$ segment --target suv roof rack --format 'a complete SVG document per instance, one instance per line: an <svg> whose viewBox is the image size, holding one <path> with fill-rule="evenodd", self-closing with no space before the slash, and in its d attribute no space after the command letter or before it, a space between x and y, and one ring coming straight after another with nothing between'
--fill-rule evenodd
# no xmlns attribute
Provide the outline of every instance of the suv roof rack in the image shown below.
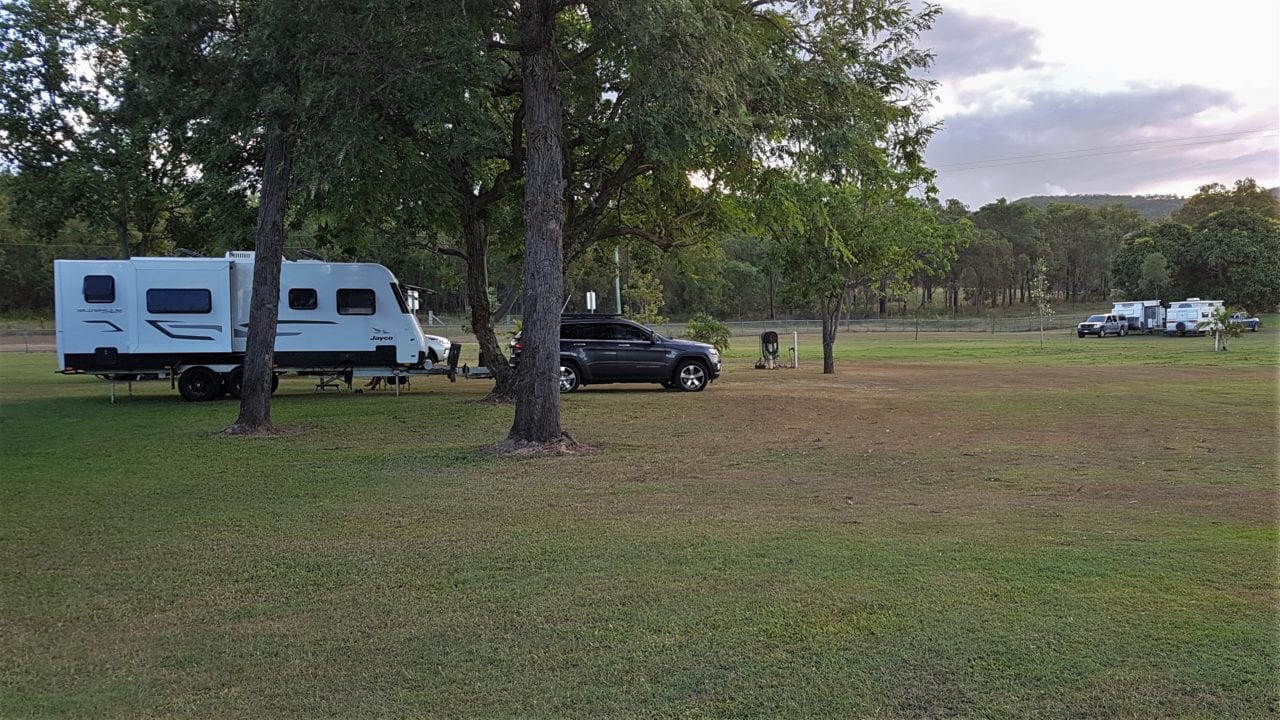
<svg viewBox="0 0 1280 720"><path fill-rule="evenodd" d="M562 318L573 319L590 319L594 318L599 319L622 319L623 316L619 314L597 313L562 313Z"/></svg>

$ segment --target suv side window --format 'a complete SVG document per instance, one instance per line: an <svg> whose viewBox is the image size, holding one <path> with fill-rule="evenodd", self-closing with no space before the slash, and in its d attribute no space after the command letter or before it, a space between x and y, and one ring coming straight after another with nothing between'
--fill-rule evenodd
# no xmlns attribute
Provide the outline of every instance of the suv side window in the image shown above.
<svg viewBox="0 0 1280 720"><path fill-rule="evenodd" d="M562 324L559 337L563 340L576 340L587 339L583 331L584 327L582 324L573 323L571 324Z"/></svg>
<svg viewBox="0 0 1280 720"><path fill-rule="evenodd" d="M600 323L584 323L580 325L580 339L589 340L612 340L614 339L609 329L608 325Z"/></svg>
<svg viewBox="0 0 1280 720"><path fill-rule="evenodd" d="M619 323L615 324L609 324L610 334L610 339L618 341L633 342L648 341L649 335L639 328L628 324L623 324Z"/></svg>

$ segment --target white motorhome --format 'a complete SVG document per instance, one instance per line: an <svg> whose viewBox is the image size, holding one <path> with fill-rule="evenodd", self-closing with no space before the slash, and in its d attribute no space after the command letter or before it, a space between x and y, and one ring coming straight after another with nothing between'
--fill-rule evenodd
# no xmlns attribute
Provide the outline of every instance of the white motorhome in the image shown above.
<svg viewBox="0 0 1280 720"><path fill-rule="evenodd" d="M1202 300L1198 298L1189 298L1185 300L1172 303L1166 313L1165 333L1170 335L1174 334L1185 335L1189 333L1199 334L1204 331L1195 329L1199 323L1210 319L1215 310L1224 306L1224 302L1220 300Z"/></svg>
<svg viewBox="0 0 1280 720"><path fill-rule="evenodd" d="M1166 312L1160 300L1142 300L1114 303L1112 313L1125 316L1130 331L1151 333L1165 331Z"/></svg>
<svg viewBox="0 0 1280 720"><path fill-rule="evenodd" d="M185 400L212 400L225 392L239 397L247 339L254 261L253 252L230 252L224 258L142 257L125 260L58 260L54 262L55 320L58 371L68 374L95 374L114 381L169 377ZM447 339L425 335L408 306L405 292L388 269L378 264L287 260L282 263L275 358L276 372L341 378L409 375L432 372L431 365L458 357Z"/></svg>

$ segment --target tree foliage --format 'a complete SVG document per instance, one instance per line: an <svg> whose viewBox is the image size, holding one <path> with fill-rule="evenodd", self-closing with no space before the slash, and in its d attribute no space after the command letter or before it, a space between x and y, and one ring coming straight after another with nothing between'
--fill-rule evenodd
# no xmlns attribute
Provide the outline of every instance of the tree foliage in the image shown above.
<svg viewBox="0 0 1280 720"><path fill-rule="evenodd" d="M1131 234L1115 252L1113 264L1119 287L1130 293L1157 293L1165 298L1198 297L1220 299L1255 312L1276 307L1280 302L1280 220L1280 201L1264 191L1260 193L1251 179L1237 181L1232 192L1219 185L1206 186L1186 204L1191 210L1183 218L1201 217L1192 227L1175 220L1155 225Z"/></svg>
<svg viewBox="0 0 1280 720"><path fill-rule="evenodd" d="M1255 311L1275 306L1280 300L1280 220L1269 218L1249 209L1226 209L1213 214L1197 225L1181 274L1190 287L1191 292L1217 299Z"/></svg>
<svg viewBox="0 0 1280 720"><path fill-rule="evenodd" d="M1232 188L1228 188L1219 182L1201 186L1196 194L1187 200L1181 208L1172 215L1172 220L1190 226L1195 226L1206 220L1211 214L1228 209L1238 209L1251 210L1271 219L1280 220L1280 201L1268 190L1259 186L1252 177L1236 180Z"/></svg>
<svg viewBox="0 0 1280 720"><path fill-rule="evenodd" d="M729 329L723 324L710 315L704 313L700 313L690 318L685 329L685 337L692 340L713 345L718 351L723 352L730 348L731 338Z"/></svg>
<svg viewBox="0 0 1280 720"><path fill-rule="evenodd" d="M50 237L72 218L81 218L93 227L111 230L120 256L157 251L172 233L168 220L185 204L186 170L182 163L182 140L162 121L122 101L134 79L126 55L126 41L135 30L131 14L117 3L100 0L44 0L0 5L0 37L4 38L0 61L0 154L17 172L7 187L16 201L11 212Z"/></svg>

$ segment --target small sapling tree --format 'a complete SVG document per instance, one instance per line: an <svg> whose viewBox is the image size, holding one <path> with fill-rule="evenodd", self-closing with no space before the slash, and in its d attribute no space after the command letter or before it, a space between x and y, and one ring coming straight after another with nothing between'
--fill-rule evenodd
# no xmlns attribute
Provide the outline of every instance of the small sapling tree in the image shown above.
<svg viewBox="0 0 1280 720"><path fill-rule="evenodd" d="M1231 337L1238 337L1241 333L1243 327L1239 324L1230 322L1230 315L1237 310L1222 306L1215 309L1209 318L1197 323L1196 329L1207 333L1213 338L1215 352L1227 350L1226 338Z"/></svg>
<svg viewBox="0 0 1280 720"><path fill-rule="evenodd" d="M1042 257L1035 262L1031 284L1031 294L1039 321L1040 347L1044 348L1044 327L1046 319L1053 316L1054 311L1050 304L1049 295L1048 271L1046 261Z"/></svg>
<svg viewBox="0 0 1280 720"><path fill-rule="evenodd" d="M623 295L631 309L629 316L636 321L646 325L656 325L666 322L666 318L661 315L660 311L664 301L662 283L654 274L644 271L633 271L630 278L623 290Z"/></svg>

